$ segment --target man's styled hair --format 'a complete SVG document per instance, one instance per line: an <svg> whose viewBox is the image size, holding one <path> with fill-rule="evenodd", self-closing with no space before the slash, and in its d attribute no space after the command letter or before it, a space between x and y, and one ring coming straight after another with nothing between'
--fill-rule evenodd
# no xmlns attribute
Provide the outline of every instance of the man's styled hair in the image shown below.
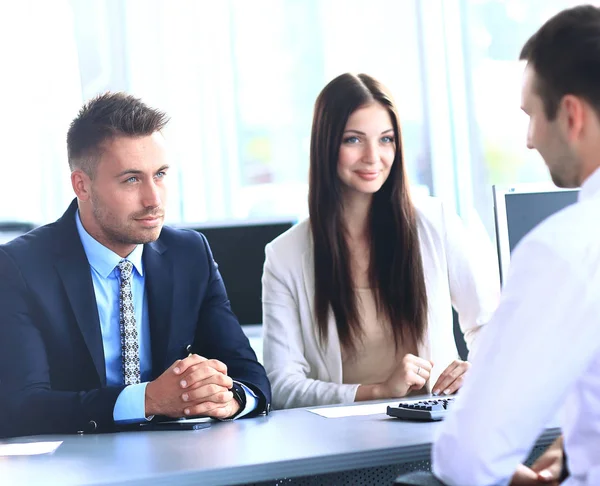
<svg viewBox="0 0 600 486"><path fill-rule="evenodd" d="M561 99L568 94L578 96L586 100L595 110L600 118L600 8L590 5L583 5L562 11L547 21L524 45L520 54L520 59L528 61L535 70L537 76L536 91L542 100L546 116L550 121L555 119Z"/></svg>
<svg viewBox="0 0 600 486"><path fill-rule="evenodd" d="M82 170L92 179L102 152L102 144L118 136L136 137L147 136L163 129L170 119L166 114L150 107L137 98L122 92L114 93L108 92L94 98L86 103L80 110L76 118L72 121L67 136L68 161L71 171L78 169Z"/></svg>

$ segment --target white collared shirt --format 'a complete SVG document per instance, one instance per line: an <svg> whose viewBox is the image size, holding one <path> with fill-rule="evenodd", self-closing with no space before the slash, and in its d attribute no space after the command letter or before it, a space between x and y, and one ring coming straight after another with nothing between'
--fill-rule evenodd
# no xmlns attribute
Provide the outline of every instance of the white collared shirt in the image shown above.
<svg viewBox="0 0 600 486"><path fill-rule="evenodd" d="M481 334L478 348L472 356L473 365L452 411L443 424L433 450L433 472L448 485L478 486L507 484L519 463L526 459L530 449L551 418L564 406L562 424L571 477L563 484L569 486L600 485L600 168L583 183L578 203L550 217L524 238L514 251L509 274L497 312Z"/></svg>

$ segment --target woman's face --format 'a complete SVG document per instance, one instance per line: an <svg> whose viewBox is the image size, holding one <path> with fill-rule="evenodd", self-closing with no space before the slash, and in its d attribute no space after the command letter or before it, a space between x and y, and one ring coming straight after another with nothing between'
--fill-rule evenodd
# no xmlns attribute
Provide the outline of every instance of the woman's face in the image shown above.
<svg viewBox="0 0 600 486"><path fill-rule="evenodd" d="M388 177L393 163L396 149L396 141L391 118L387 109L377 102L357 108L348 119L342 138L338 159L338 176L347 190L364 194L373 194L380 189Z"/></svg>

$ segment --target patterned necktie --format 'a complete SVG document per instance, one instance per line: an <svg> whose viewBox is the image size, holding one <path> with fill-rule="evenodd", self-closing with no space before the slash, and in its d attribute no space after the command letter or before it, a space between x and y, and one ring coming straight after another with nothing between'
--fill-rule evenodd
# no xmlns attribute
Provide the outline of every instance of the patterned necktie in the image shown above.
<svg viewBox="0 0 600 486"><path fill-rule="evenodd" d="M140 383L140 365L138 335L135 317L131 285L133 265L127 260L121 260L118 265L120 272L120 296L119 300L120 316L120 324L123 376L125 385L137 384Z"/></svg>

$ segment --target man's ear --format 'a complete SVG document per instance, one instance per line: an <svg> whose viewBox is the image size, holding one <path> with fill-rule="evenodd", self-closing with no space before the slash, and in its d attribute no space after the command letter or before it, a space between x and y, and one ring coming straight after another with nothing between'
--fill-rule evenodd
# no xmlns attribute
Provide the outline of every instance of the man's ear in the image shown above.
<svg viewBox="0 0 600 486"><path fill-rule="evenodd" d="M565 95L560 102L559 111L559 115L567 140L571 142L576 142L581 136L584 128L584 124L586 115L583 101L579 97L572 95Z"/></svg>
<svg viewBox="0 0 600 486"><path fill-rule="evenodd" d="M71 174L71 181L72 187L77 197L81 201L88 201L91 196L91 178L83 171L79 169L75 169Z"/></svg>

